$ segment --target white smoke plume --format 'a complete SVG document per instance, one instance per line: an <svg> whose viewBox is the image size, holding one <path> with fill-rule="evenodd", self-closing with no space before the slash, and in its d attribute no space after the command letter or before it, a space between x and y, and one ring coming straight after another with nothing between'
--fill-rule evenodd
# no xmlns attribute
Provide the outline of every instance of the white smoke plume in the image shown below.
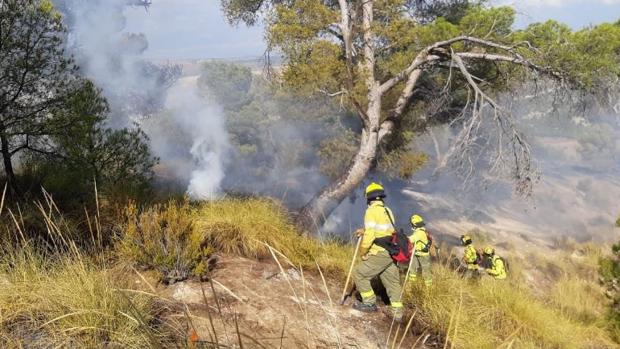
<svg viewBox="0 0 620 349"><path fill-rule="evenodd" d="M182 79L168 91L165 107L182 131L192 139L189 151L192 157L193 163L189 172L189 181L187 192L194 199L214 199L222 193L220 185L224 177L224 159L229 150L228 135L226 129L222 112L218 107L207 103L205 99L199 96L196 85L196 77ZM158 143L161 148L167 149L169 142L175 142L169 137L158 140L153 140L152 143Z"/></svg>
<svg viewBox="0 0 620 349"><path fill-rule="evenodd" d="M63 12L69 32L69 47L83 74L101 88L110 105L112 113L109 123L113 127L130 127L136 123L141 125L150 137L152 150L161 160L161 166L173 174L174 180L186 183L188 194L197 199L209 199L217 197L221 193L220 185L224 175L224 158L228 148L228 138L221 110L216 106L207 104L203 98L199 97L195 79L184 79L176 81L180 75L180 68L173 66L159 66L145 60L143 54L149 45L146 36L140 33L129 33L125 31L126 19L124 12L131 2L124 0L54 0L55 5ZM172 130L177 130L180 134L171 135Z"/></svg>

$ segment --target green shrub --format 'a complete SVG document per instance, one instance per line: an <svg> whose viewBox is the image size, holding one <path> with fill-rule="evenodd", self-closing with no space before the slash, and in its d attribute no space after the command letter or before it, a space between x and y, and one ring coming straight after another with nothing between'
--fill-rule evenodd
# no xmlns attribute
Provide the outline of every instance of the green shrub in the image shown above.
<svg viewBox="0 0 620 349"><path fill-rule="evenodd" d="M193 219L189 202L187 200L180 202L171 201L163 205L155 205L140 213L134 204L128 205L126 209L126 224L124 228L124 234L119 246L119 251L121 255L136 263L141 267L152 268L159 271L164 282L173 282L183 280L192 275L202 275L205 270L201 261L211 253L207 248L202 249L201 242L195 239Z"/></svg>
<svg viewBox="0 0 620 349"><path fill-rule="evenodd" d="M612 251L613 255L601 259L600 264L599 273L602 283L607 289L606 294L611 302L608 312L608 318L610 322L609 326L616 340L620 342L620 293L618 290L618 286L620 282L620 243L612 245Z"/></svg>

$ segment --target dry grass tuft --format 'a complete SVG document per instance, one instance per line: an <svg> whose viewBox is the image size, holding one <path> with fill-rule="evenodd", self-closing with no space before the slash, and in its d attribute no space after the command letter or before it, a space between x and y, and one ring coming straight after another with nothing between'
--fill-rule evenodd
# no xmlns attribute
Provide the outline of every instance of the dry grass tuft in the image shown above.
<svg viewBox="0 0 620 349"><path fill-rule="evenodd" d="M549 294L549 300L567 318L589 324L597 324L602 325L601 321L604 320L605 314L607 310L607 302L604 296L604 290L597 283L574 276L565 276L556 282Z"/></svg>
<svg viewBox="0 0 620 349"><path fill-rule="evenodd" d="M285 255L293 265L311 269L316 267L315 260L326 273L340 273L347 268L347 264L352 254L352 249L334 241L320 242L313 238L301 236L284 212L283 208L273 201L261 199L240 200L236 199L227 199L223 201L203 203L195 209L196 221L196 231L201 241L208 242L213 249L226 252L234 252L243 256L261 259L270 257L269 246Z"/></svg>
<svg viewBox="0 0 620 349"><path fill-rule="evenodd" d="M123 290L129 288L129 281L81 256L43 255L23 246L20 250L5 253L0 261L0 346L4 348L20 348L24 346L35 348L69 347L76 348L131 348L160 347L174 339L174 334L157 319L163 308L151 296Z"/></svg>
<svg viewBox="0 0 620 349"><path fill-rule="evenodd" d="M319 242L312 238L300 236L282 207L273 201L264 199L230 199L192 204L187 201L181 202L171 202L162 206L155 206L138 213L134 205L127 208L127 223L119 247L121 256L140 265L157 269L162 273L162 278L166 280L186 278L192 276L201 276L208 272L207 259L215 252L239 255L252 258L262 259L271 258L268 246L285 255L288 262L296 267L300 265L307 269L314 269L317 262L326 273L331 275L343 273L352 254L352 249L336 242Z"/></svg>

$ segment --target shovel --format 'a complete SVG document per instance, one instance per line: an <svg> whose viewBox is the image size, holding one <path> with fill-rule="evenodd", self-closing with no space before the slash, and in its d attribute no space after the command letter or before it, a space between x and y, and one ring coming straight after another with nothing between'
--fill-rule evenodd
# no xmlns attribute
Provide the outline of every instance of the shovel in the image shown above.
<svg viewBox="0 0 620 349"><path fill-rule="evenodd" d="M352 272L359 249L362 239L361 235L357 240L356 247L354 253L345 283L342 294L340 305L343 305L347 297L347 292L348 286Z"/></svg>

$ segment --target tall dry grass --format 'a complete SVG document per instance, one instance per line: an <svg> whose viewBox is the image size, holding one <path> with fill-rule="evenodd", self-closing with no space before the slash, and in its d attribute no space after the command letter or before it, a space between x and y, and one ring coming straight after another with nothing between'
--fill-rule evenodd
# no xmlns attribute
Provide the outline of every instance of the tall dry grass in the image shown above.
<svg viewBox="0 0 620 349"><path fill-rule="evenodd" d="M159 298L133 289L135 280L113 266L109 252L102 248L99 210L86 218L90 229L81 232L77 231L76 224L62 215L50 195L43 190L44 200L22 208L17 203L13 209L5 207L4 194L0 203L0 317L0 348L157 348L167 347L183 336L177 323L164 322L160 316L167 308Z"/></svg>
<svg viewBox="0 0 620 349"><path fill-rule="evenodd" d="M613 342L604 328L595 325L589 318L586 322L582 317L571 316L548 303L534 297L530 291L517 283L484 278L476 284L463 279L443 265L439 265L434 268L434 286L429 290L420 285L414 285L409 291L409 300L419 312L418 320L428 327L441 333L444 340L458 348L615 348L618 344Z"/></svg>
<svg viewBox="0 0 620 349"><path fill-rule="evenodd" d="M63 347L86 348L135 348L158 347L175 339L179 332L160 321L159 316L165 309L162 303L152 296L131 291L132 281L119 272L104 268L90 257L62 254L44 254L29 246L21 246L17 249L5 251L0 259L0 348L50 348Z"/></svg>

